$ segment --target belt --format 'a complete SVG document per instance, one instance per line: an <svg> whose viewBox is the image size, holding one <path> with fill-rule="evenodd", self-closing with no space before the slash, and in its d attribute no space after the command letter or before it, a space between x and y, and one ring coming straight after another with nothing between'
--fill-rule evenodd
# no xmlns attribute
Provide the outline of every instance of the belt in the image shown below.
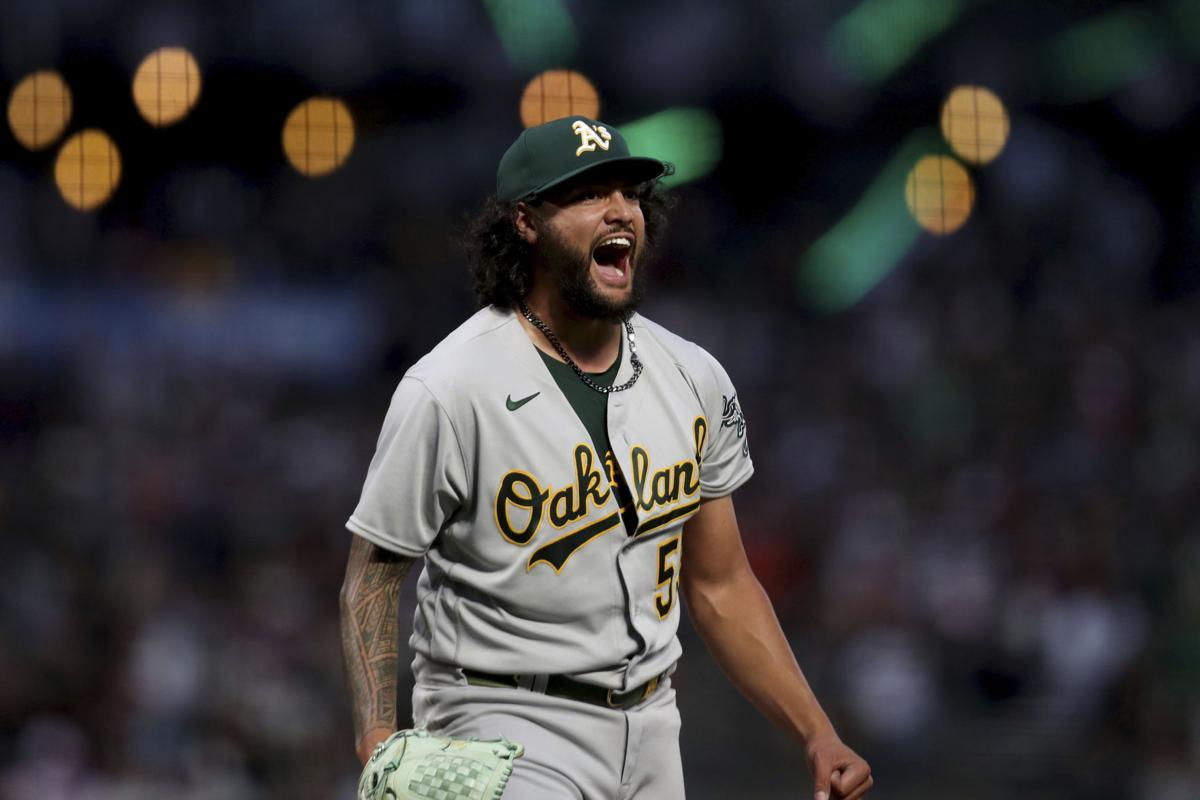
<svg viewBox="0 0 1200 800"><path fill-rule="evenodd" d="M626 692L618 692L595 685L583 683L562 675L536 676L525 676L517 674L494 674L462 668L462 672L469 685L520 688L609 708L628 709L650 697L655 691L664 675L655 676L645 683Z"/></svg>

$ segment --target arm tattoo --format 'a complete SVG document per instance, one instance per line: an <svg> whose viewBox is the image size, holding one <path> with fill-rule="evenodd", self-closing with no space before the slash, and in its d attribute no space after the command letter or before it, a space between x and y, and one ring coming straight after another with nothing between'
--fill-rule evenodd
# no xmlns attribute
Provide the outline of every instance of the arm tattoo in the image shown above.
<svg viewBox="0 0 1200 800"><path fill-rule="evenodd" d="M374 728L395 729L399 658L398 600L402 583L415 560L383 549L358 536L354 535L340 598L342 646L351 694L356 742Z"/></svg>

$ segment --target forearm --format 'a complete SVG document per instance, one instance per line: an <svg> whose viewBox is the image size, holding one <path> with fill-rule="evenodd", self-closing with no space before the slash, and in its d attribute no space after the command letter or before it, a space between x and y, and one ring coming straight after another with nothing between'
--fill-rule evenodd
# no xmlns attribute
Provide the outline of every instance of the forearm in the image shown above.
<svg viewBox="0 0 1200 800"><path fill-rule="evenodd" d="M400 657L400 628L398 618L398 600L403 581L414 561L376 547L360 537L354 536L344 582L340 596L340 614L343 652L352 705L356 750L360 759L365 762L375 744L397 729L396 706Z"/></svg>
<svg viewBox="0 0 1200 800"><path fill-rule="evenodd" d="M694 626L726 676L773 724L807 746L814 738L832 733L832 727L801 670L779 624L770 600L751 571L747 568L735 572L727 581L698 588L688 587L686 572L683 580L685 601Z"/></svg>

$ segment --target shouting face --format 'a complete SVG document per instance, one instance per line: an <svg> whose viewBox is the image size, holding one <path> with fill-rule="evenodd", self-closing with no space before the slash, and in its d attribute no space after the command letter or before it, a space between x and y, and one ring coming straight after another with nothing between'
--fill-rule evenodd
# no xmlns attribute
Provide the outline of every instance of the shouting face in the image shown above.
<svg viewBox="0 0 1200 800"><path fill-rule="evenodd" d="M554 283L563 302L574 313L593 319L623 319L636 308L644 291L645 280L638 265L645 246L645 223L639 200L639 186L617 178L593 179L575 183L547 197L542 205L542 223L537 235L536 250L546 276Z"/></svg>

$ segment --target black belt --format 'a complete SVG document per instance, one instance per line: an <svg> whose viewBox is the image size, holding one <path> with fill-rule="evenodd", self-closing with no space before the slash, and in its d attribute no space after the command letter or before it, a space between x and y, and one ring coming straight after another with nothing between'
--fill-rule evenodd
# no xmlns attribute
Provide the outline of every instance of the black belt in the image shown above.
<svg viewBox="0 0 1200 800"><path fill-rule="evenodd" d="M616 709L628 709L650 697L656 690L663 675L656 676L645 683L626 692L618 692L595 685L583 683L562 675L539 676L542 680L514 674L496 674L476 671L463 668L462 671L469 685L515 688L524 688L549 695Z"/></svg>

